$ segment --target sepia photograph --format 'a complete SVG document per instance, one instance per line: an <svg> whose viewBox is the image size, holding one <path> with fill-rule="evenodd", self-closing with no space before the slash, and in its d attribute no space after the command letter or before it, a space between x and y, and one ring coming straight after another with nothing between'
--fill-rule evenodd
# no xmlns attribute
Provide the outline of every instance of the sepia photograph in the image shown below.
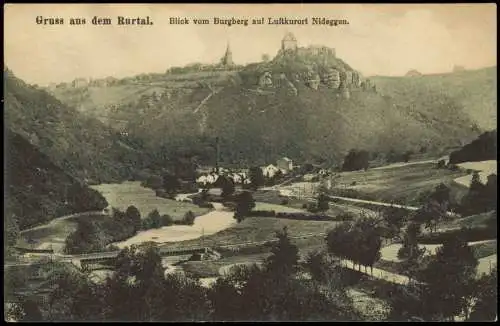
<svg viewBox="0 0 500 326"><path fill-rule="evenodd" d="M3 95L4 135L4 321L9 322L262 322L266 321L379 322L478 322L497 321L497 5L493 4L9 4L3 5L4 44Z"/></svg>

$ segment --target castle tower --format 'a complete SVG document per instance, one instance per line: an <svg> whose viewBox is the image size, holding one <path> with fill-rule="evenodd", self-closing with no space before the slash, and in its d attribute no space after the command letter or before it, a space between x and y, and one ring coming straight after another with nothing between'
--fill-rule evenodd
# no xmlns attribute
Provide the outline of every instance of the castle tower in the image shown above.
<svg viewBox="0 0 500 326"><path fill-rule="evenodd" d="M284 52L289 50L296 51L297 49L297 40L294 35L290 32L287 32L282 40L282 51Z"/></svg>
<svg viewBox="0 0 500 326"><path fill-rule="evenodd" d="M229 42L228 42L226 51L224 56L221 60L221 64L224 66L230 66L234 65L232 58L232 53L230 47Z"/></svg>

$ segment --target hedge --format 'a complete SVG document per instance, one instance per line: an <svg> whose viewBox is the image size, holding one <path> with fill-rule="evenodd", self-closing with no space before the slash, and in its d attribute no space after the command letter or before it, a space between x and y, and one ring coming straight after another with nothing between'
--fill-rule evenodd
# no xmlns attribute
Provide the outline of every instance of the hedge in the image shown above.
<svg viewBox="0 0 500 326"><path fill-rule="evenodd" d="M419 236L418 242L424 244L441 244L448 240L456 238L461 237L464 241L469 242L485 240L492 240L497 238L497 232L496 228L481 227L479 228L464 228L453 230L451 230L439 233L427 234Z"/></svg>

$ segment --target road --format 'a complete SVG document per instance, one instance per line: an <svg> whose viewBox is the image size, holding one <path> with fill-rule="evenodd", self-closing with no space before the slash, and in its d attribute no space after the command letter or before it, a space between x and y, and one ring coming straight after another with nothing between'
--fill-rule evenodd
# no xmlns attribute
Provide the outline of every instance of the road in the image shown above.
<svg viewBox="0 0 500 326"><path fill-rule="evenodd" d="M402 167L414 165L424 164L435 163L436 163L440 160L436 160L435 159L431 160L427 160L410 162L405 163L403 162L399 163L395 163L387 165L371 168L369 169L372 170L376 170L392 168Z"/></svg>
<svg viewBox="0 0 500 326"><path fill-rule="evenodd" d="M107 215L109 214L102 212L104 211L90 211L88 212L84 212L72 214L52 219L48 223L28 229L22 230L20 233L21 235L27 232L28 232L45 228L56 225L57 224L63 221L81 216L100 215Z"/></svg>

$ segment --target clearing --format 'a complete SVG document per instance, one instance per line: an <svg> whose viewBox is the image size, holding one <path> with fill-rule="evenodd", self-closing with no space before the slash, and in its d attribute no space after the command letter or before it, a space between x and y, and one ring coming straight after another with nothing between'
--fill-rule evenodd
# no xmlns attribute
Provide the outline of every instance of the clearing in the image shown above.
<svg viewBox="0 0 500 326"><path fill-rule="evenodd" d="M139 181L129 181L119 184L105 184L90 186L94 189L100 192L106 199L110 206L124 211L131 205L135 206L141 214L141 218L145 218L152 210L157 209L161 215L166 214L170 216L175 220L181 220L188 211L192 211L196 216L208 213L211 210L207 208L201 208L191 203L162 198L157 196L154 190L141 186Z"/></svg>
<svg viewBox="0 0 500 326"><path fill-rule="evenodd" d="M497 160L486 160L488 161L470 162L465 162L456 165L463 169L468 170L479 171L480 181L486 185L488 176L492 174L497 174ZM472 175L467 175L456 179L455 180L457 183L468 188L470 186L472 179Z"/></svg>
<svg viewBox="0 0 500 326"><path fill-rule="evenodd" d="M276 231L280 231L286 226L290 237L295 237L305 235L324 233L333 228L339 222L327 221L310 221L285 219L270 217L248 217L241 222L231 227L217 233L204 237L203 242L205 246L212 247L251 242L261 242L276 239ZM197 239L168 244L164 244L170 248L197 246L202 244L202 239ZM323 236L318 236L321 242L325 241Z"/></svg>
<svg viewBox="0 0 500 326"><path fill-rule="evenodd" d="M387 202L395 201L405 203L411 206L418 206L422 194L432 190L441 183L445 183L452 188L452 197L456 192L456 196L463 196L464 190L458 187L460 189L454 189L453 184L454 179L465 176L467 172L459 171L454 171L447 169L437 169L435 163L422 163L416 164L370 169L364 171L342 172L332 181L332 186L339 196L354 197L363 199Z"/></svg>
<svg viewBox="0 0 500 326"><path fill-rule="evenodd" d="M58 253L63 251L67 236L76 230L79 219L102 220L110 217L109 216L101 213L93 212L88 213L81 213L55 219L44 225L39 226L27 230L21 231L17 245L18 247L36 249L51 249Z"/></svg>

